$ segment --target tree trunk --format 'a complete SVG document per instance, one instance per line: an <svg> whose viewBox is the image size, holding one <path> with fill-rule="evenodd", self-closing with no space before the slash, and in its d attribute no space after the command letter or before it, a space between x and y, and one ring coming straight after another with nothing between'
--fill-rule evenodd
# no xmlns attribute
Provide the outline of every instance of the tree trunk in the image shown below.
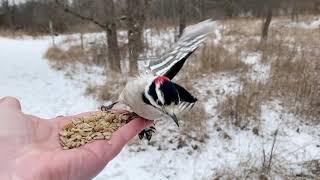
<svg viewBox="0 0 320 180"><path fill-rule="evenodd" d="M224 9L227 17L233 17L235 13L235 7L234 3L236 3L232 0L225 0L224 3Z"/></svg>
<svg viewBox="0 0 320 180"><path fill-rule="evenodd" d="M144 44L143 41L143 29L146 17L146 11L149 7L149 0L137 0L135 1L131 0L127 0L127 15L128 37L128 42L129 60L129 64L130 68L129 73L131 75L136 75L138 72L138 66L137 62L139 55L143 49Z"/></svg>
<svg viewBox="0 0 320 180"><path fill-rule="evenodd" d="M269 3L267 7L267 12L265 17L265 21L262 28L261 42L263 42L267 40L268 36L269 27L272 19L272 5L270 1L270 5Z"/></svg>
<svg viewBox="0 0 320 180"><path fill-rule="evenodd" d="M295 0L293 0L293 3L291 13L291 20L297 22L298 22L299 18L298 20L298 12L297 1Z"/></svg>
<svg viewBox="0 0 320 180"><path fill-rule="evenodd" d="M105 66L106 66L106 70L110 70L114 72L121 73L121 68L120 59L121 61L120 53L118 45L117 36L117 30L115 13L113 0L103 0L97 1L98 5L102 8L103 13L103 17L105 17L102 22L94 17L92 16L86 16L78 12L74 11L64 4L60 2L58 1L60 0L55 0L56 4L60 6L64 9L64 11L73 15L83 20L92 22L101 28L106 32L108 49L108 59L106 59Z"/></svg>
<svg viewBox="0 0 320 180"><path fill-rule="evenodd" d="M50 34L52 39L52 43L53 47L56 47L55 40L55 36L53 27L52 22L50 19L49 24Z"/></svg>
<svg viewBox="0 0 320 180"><path fill-rule="evenodd" d="M186 26L186 1L184 0L178 0L178 6L179 22L179 33L178 37L180 38L181 37Z"/></svg>
<svg viewBox="0 0 320 180"><path fill-rule="evenodd" d="M114 4L113 0L105 0L104 5L106 17L106 32L108 48L108 52L109 70L116 72L121 73L121 67L120 60L121 62L120 51L118 46L117 33L117 28L115 20L115 17ZM108 62L105 63L108 64Z"/></svg>
<svg viewBox="0 0 320 180"><path fill-rule="evenodd" d="M110 24L109 24L106 30L107 38L108 49L108 53L109 69L115 72L121 73L121 66L120 62L121 58L120 57L120 53L117 40L117 31L116 24L114 23ZM107 61L106 64L108 64Z"/></svg>
<svg viewBox="0 0 320 180"><path fill-rule="evenodd" d="M84 50L84 42L83 35L84 35L81 31L80 33L80 37L81 49Z"/></svg>

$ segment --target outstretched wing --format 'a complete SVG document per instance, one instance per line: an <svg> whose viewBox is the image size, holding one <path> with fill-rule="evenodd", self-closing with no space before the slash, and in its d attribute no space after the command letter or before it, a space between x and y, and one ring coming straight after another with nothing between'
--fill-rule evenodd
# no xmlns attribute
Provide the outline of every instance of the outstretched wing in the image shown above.
<svg viewBox="0 0 320 180"><path fill-rule="evenodd" d="M185 29L183 34L177 43L175 44L173 49L164 55L158 60L150 61L148 66L152 73L157 76L161 75L165 76L172 80L180 70L189 56L195 51L206 38L208 34L214 31L215 21L207 20L194 25L189 26Z"/></svg>
<svg viewBox="0 0 320 180"><path fill-rule="evenodd" d="M180 102L178 106L179 111L189 110L193 107L197 100L198 99L194 97L194 96L181 86L175 83L173 83L175 86L178 92L180 98Z"/></svg>

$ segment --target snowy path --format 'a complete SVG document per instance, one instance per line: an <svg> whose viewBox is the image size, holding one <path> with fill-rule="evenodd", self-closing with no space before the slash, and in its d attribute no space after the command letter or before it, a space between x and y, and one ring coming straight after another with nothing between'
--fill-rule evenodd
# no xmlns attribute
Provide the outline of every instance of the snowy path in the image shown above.
<svg viewBox="0 0 320 180"><path fill-rule="evenodd" d="M84 111L93 110L97 108L97 104L96 101L89 97L84 97L83 92L85 87L81 87L79 83L70 80L66 80L63 73L52 70L48 64L47 60L43 59L43 55L50 44L50 38L33 39L29 38L19 39L12 39L0 38L0 58L1 62L0 71L0 96L15 96L21 101L23 110L25 112L48 118L63 114L63 115L77 113Z"/></svg>

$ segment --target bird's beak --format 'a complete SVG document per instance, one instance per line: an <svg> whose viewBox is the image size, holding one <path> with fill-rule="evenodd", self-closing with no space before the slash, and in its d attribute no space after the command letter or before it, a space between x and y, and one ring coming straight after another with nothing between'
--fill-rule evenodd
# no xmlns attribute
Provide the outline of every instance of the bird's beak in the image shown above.
<svg viewBox="0 0 320 180"><path fill-rule="evenodd" d="M179 126L178 120L175 114L171 115L170 116L176 124L179 128Z"/></svg>

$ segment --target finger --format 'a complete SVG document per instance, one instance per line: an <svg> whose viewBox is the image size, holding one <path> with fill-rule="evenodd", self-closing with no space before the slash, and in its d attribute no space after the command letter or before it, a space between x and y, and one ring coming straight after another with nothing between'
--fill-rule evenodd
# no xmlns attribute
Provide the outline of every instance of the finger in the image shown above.
<svg viewBox="0 0 320 180"><path fill-rule="evenodd" d="M153 121L146 120L142 118L136 118L125 125L119 129L119 130L114 133L110 141L101 140L92 142L92 143L87 144L79 148L84 148L93 152L104 162L106 163L115 157L128 142L130 140L134 137L143 129L151 125Z"/></svg>
<svg viewBox="0 0 320 180"><path fill-rule="evenodd" d="M140 132L144 129L152 125L153 121L147 120L143 118L135 118L135 119L131 121L127 124L122 127L117 131L114 133L110 141L109 142L111 145L112 149L108 155L107 154L108 157L107 158L111 160L112 159L119 153L126 144Z"/></svg>
<svg viewBox="0 0 320 180"><path fill-rule="evenodd" d="M110 141L100 140L89 143L76 149L72 149L64 154L72 160L77 159L83 159L80 161L86 163L77 163L77 167L84 173L90 174L94 176L100 172L104 168L108 162L114 158L121 150L126 143L135 136L143 129L151 125L153 121L146 120L142 118L136 118L125 125L115 132ZM88 115L85 112L84 115ZM81 116L84 114L80 114Z"/></svg>
<svg viewBox="0 0 320 180"><path fill-rule="evenodd" d="M6 107L11 108L15 110L21 111L21 105L18 99L14 97L6 96L8 97L4 97L0 99L0 106L2 107Z"/></svg>
<svg viewBox="0 0 320 180"><path fill-rule="evenodd" d="M80 159L86 163L81 163L77 164L78 168L83 172L87 172L89 174L95 175L99 173L106 165L109 161L113 159L121 150L126 143L135 136L139 132L146 127L152 124L152 121L146 120L142 118L136 118L125 125L115 132L111 140L110 141L100 140L89 143L76 149L72 149L67 152L73 155L71 158Z"/></svg>

